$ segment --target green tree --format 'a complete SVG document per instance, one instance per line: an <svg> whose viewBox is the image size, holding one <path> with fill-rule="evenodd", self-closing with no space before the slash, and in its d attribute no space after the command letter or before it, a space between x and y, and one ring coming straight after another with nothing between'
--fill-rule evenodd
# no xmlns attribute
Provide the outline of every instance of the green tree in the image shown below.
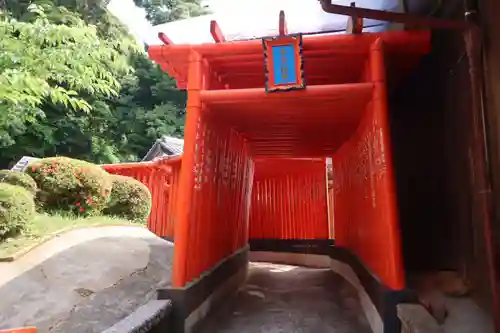
<svg viewBox="0 0 500 333"><path fill-rule="evenodd" d="M174 21L176 20L199 16L208 13L208 9L202 6L201 0L134 0L134 2L137 6L145 9L146 13L146 18L154 25L156 25Z"/></svg>
<svg viewBox="0 0 500 333"><path fill-rule="evenodd" d="M24 155L43 157L62 155L98 163L114 163L138 160L148 151L154 141L162 135L183 136L185 93L175 88L175 82L155 64L150 61L142 49L117 19L106 10L107 0L0 0L0 46L3 52L0 57L0 166L4 167ZM192 1L179 1L178 7L184 9L197 4ZM181 17L188 14L171 14L170 18ZM193 8L189 15L203 12L202 7L197 13Z"/></svg>
<svg viewBox="0 0 500 333"><path fill-rule="evenodd" d="M114 100L112 104L115 110L114 115L117 120L112 122L114 128L108 133L118 133L121 137L120 151L127 152L129 156L134 154L140 157L145 155L154 141L163 135L183 137L184 129L186 95L184 91L176 90L174 80L161 70L159 66L150 61L144 54L136 54L132 60L135 72L123 80L120 97Z"/></svg>
<svg viewBox="0 0 500 333"><path fill-rule="evenodd" d="M43 106L51 108L63 108L66 113L90 113L92 108L85 97L96 94L108 97L115 95L120 87L114 73L125 73L131 69L127 63L112 46L98 38L95 28L86 25L73 16L71 26L51 23L42 7L34 4L27 7L27 12L22 16L33 22L21 22L11 17L3 17L0 21L0 92L0 148L6 148L15 144L15 137L19 134L28 131L31 126L47 116Z"/></svg>

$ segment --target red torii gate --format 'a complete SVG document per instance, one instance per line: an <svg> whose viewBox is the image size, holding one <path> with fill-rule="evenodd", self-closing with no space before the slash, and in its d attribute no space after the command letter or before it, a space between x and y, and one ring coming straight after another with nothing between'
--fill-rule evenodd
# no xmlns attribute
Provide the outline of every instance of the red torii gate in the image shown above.
<svg viewBox="0 0 500 333"><path fill-rule="evenodd" d="M424 31L415 32L401 31L378 33L307 36L301 39L301 60L305 62L303 76L307 85L306 89L274 94L266 92L263 41L259 40L227 42L216 22L212 21L210 27L215 44L175 45L163 34L158 34L164 45L150 47L148 52L151 58L177 80L179 88L187 88L188 94L185 146L180 177L175 236L174 284L181 287L247 243L248 215L240 213L250 211L250 180L253 173L253 158L333 157L335 174L335 243L351 248L391 287L400 288L404 287L396 203L387 118L386 85L386 68L390 66L394 73L402 73L412 68L421 56L429 50L429 33ZM231 169L240 188L226 188L227 184L213 163L216 158L224 159L226 169ZM225 189L225 197L234 197L234 201L226 201L227 205L238 205L234 212L229 212L213 197ZM220 247L222 239L217 236L224 228L234 231L224 231L231 246ZM281 13L279 27L281 33L286 33L286 23ZM206 235L214 233L212 242L193 232L199 227L197 231ZM212 182L199 181L199 177L210 177ZM202 258L198 263L198 253Z"/></svg>
<svg viewBox="0 0 500 333"><path fill-rule="evenodd" d="M478 29L470 20L471 12L466 13L468 20L451 20L422 17L406 14L331 4L329 0L320 0L324 12L351 16L347 32L358 36L319 36L315 38L288 37L284 12L280 12L278 35L284 38L276 43L267 43L267 50L257 41L228 42L217 23L210 21L210 31L216 44L191 46L173 44L165 34L158 35L165 45L150 49L150 57L176 78L179 88L188 88L189 96L186 138L190 148L187 161L183 161L181 181L171 185L168 216L170 235L175 224L176 250L173 293L160 291L161 298L172 298L177 304L190 303L187 298L178 298L177 292L199 289L194 287L225 265L249 243L253 251L270 251L270 242L254 242L258 240L282 241L289 239L301 246L326 237L325 217L319 204L327 198L302 193L321 193L321 172L313 171L322 169L322 158L333 155L334 164L335 247L318 251L348 263L360 280L372 275L372 280L362 284L381 315L385 312L382 326L370 322L374 332L396 332L395 305L410 294L405 294L398 225L386 98L387 81L393 82L402 74L412 69L422 54L429 52L429 35L426 31L362 34L363 18L403 23L408 27L463 30L473 69L477 67L477 49L473 38ZM294 43L293 39L301 41L294 46L295 82L276 83L275 66L266 61L266 72L262 64L272 51ZM293 86L302 90L276 96L263 93ZM478 101L478 76L472 70L473 100ZM210 290L214 291L222 282L211 282ZM312 157L309 165L296 157ZM188 246L194 256L190 263L187 259ZM299 60L307 65L305 70L299 66ZM380 282L390 289L376 287ZM225 217L221 211L230 207ZM357 283L344 275L352 283Z"/></svg>

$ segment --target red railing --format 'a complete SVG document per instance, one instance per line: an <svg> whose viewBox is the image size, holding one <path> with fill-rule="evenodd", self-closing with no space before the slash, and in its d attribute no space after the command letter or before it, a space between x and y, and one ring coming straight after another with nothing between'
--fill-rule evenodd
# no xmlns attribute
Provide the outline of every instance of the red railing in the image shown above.
<svg viewBox="0 0 500 333"><path fill-rule="evenodd" d="M132 177L140 181L148 187L152 195L152 207L150 216L148 222L148 227L152 232L161 237L174 238L174 228L176 217L178 185L178 180L181 163L181 157L176 157L169 159L164 159L153 162L130 163L106 165L101 166L108 172L114 174Z"/></svg>

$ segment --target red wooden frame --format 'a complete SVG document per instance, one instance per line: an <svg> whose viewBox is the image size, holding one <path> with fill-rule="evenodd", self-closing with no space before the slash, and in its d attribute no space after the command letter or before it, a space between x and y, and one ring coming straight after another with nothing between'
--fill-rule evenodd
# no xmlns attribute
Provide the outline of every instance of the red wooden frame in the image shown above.
<svg viewBox="0 0 500 333"><path fill-rule="evenodd" d="M267 92L284 91L303 89L306 87L304 78L303 63L303 56L302 37L301 33L296 35L293 35L274 37L263 38L263 42L265 65L265 74L266 72L265 87ZM287 84L276 84L274 80L273 56L271 51L272 47L281 46L285 46L287 45L292 45L295 53L295 66L296 72L295 83Z"/></svg>

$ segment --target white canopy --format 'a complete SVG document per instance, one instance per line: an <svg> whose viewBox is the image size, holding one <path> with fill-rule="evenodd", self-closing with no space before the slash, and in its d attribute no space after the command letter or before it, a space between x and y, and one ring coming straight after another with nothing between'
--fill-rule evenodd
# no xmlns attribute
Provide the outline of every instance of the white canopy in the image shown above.
<svg viewBox="0 0 500 333"><path fill-rule="evenodd" d="M210 20L216 20L227 40L236 40L263 37L277 34L279 11L284 9L289 33L306 33L325 32L345 29L347 21L347 16L330 14L323 11L320 4L317 0L280 0L250 1L233 0L224 6L223 10L217 10L214 14L173 22L152 27L145 42L150 45L157 45L162 43L157 36L159 32L163 32L176 44L190 44L213 43L210 31ZM356 7L387 10L401 12L403 7L400 0L356 0ZM384 22L369 20L364 20L365 31L376 31L387 30L389 26ZM333 3L349 6L352 0L340 0Z"/></svg>

